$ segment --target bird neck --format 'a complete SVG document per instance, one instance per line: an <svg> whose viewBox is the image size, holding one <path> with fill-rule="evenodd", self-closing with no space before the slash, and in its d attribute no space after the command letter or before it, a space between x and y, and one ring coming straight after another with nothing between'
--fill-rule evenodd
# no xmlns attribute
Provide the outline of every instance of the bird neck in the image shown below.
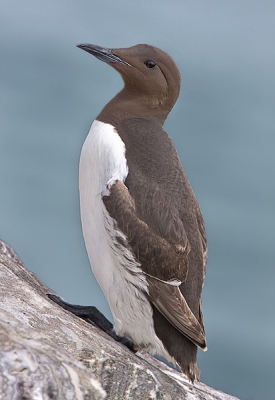
<svg viewBox="0 0 275 400"><path fill-rule="evenodd" d="M106 105L96 119L103 122L108 123L114 126L118 124L121 120L136 118L142 118L149 119L153 121L162 127L168 114L170 110L168 112L164 109L163 104L152 97L146 95L139 94L135 95L124 89L120 92Z"/></svg>

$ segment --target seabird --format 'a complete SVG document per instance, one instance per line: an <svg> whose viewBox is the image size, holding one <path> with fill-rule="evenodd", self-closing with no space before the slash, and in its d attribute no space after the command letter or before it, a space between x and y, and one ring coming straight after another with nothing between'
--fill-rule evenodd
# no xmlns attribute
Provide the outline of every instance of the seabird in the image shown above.
<svg viewBox="0 0 275 400"><path fill-rule="evenodd" d="M183 169L173 142L163 128L163 124L174 105L180 92L180 73L174 61L167 53L153 46L141 44L129 48L111 49L89 44L81 44L77 46L107 63L121 74L125 86L103 109L93 123L81 151L79 174L80 204L84 240L93 272L107 299L113 316L115 336L129 338L135 350L146 349L152 354L156 353L177 364L192 381L199 380L200 373L196 363L198 347L206 351L206 344L201 301L201 293L205 275L207 256L207 244L203 218L197 201Z"/></svg>

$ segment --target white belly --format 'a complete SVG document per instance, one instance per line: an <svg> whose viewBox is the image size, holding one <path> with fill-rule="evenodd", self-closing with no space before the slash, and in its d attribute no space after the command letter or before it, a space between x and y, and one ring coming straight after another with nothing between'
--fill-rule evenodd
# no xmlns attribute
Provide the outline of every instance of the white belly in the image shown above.
<svg viewBox="0 0 275 400"><path fill-rule="evenodd" d="M107 299L114 319L115 330L118 335L130 337L137 346L146 347L149 351L158 353L168 358L167 352L165 351L161 342L157 337L154 330L151 306L144 293L148 292L146 280L138 263L130 252L117 240L118 235L126 241L125 235L114 228L114 221L109 215L102 200L102 195L108 195L110 187L118 180L124 182L128 173L128 169L125 154L125 146L113 126L95 120L85 141L81 152L79 172L80 205L83 234L87 251L93 272Z"/></svg>

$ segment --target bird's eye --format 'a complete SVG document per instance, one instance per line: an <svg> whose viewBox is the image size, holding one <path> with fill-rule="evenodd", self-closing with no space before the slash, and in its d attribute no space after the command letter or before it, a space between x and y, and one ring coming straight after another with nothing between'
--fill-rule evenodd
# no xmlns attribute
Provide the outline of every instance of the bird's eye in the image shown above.
<svg viewBox="0 0 275 400"><path fill-rule="evenodd" d="M155 62L151 60L147 60L146 62L145 60L145 64L147 68L151 68L155 67L156 63Z"/></svg>

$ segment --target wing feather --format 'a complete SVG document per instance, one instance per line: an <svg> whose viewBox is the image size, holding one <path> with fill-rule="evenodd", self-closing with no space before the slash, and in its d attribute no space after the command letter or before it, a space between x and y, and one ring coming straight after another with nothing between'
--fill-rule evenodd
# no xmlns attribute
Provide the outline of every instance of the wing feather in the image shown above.
<svg viewBox="0 0 275 400"><path fill-rule="evenodd" d="M111 216L117 223L117 228L121 230L127 237L128 243L137 260L140 262L144 272L163 280L167 280L176 279L182 282L186 280L188 272L188 255L190 248L185 232L180 236L185 239L178 243L171 244L163 237L159 235L145 222L140 219L137 214L134 201L125 185L121 181L117 181L110 189L110 194L103 197L103 201L107 210Z"/></svg>
<svg viewBox="0 0 275 400"><path fill-rule="evenodd" d="M204 329L192 312L178 287L173 286L168 283L161 282L151 277L147 277L147 281L149 285L149 289L150 299L155 306L168 321L192 342L203 350L207 350Z"/></svg>
<svg viewBox="0 0 275 400"><path fill-rule="evenodd" d="M186 280L188 273L188 255L190 248L185 232L180 235L181 241L176 244L171 244L163 237L158 234L145 222L141 220L137 214L134 200L131 196L127 187L121 181L117 181L110 189L109 195L102 198L105 206L110 215L117 222L117 229L121 230L127 238L127 244L139 262L145 274L148 285L149 293L149 299L163 316L180 332L197 346L204 350L207 349L206 345L205 334L202 319L200 323L191 310L180 290L180 283ZM200 230L203 251L206 251L206 240L203 222L198 221L198 225Z"/></svg>

